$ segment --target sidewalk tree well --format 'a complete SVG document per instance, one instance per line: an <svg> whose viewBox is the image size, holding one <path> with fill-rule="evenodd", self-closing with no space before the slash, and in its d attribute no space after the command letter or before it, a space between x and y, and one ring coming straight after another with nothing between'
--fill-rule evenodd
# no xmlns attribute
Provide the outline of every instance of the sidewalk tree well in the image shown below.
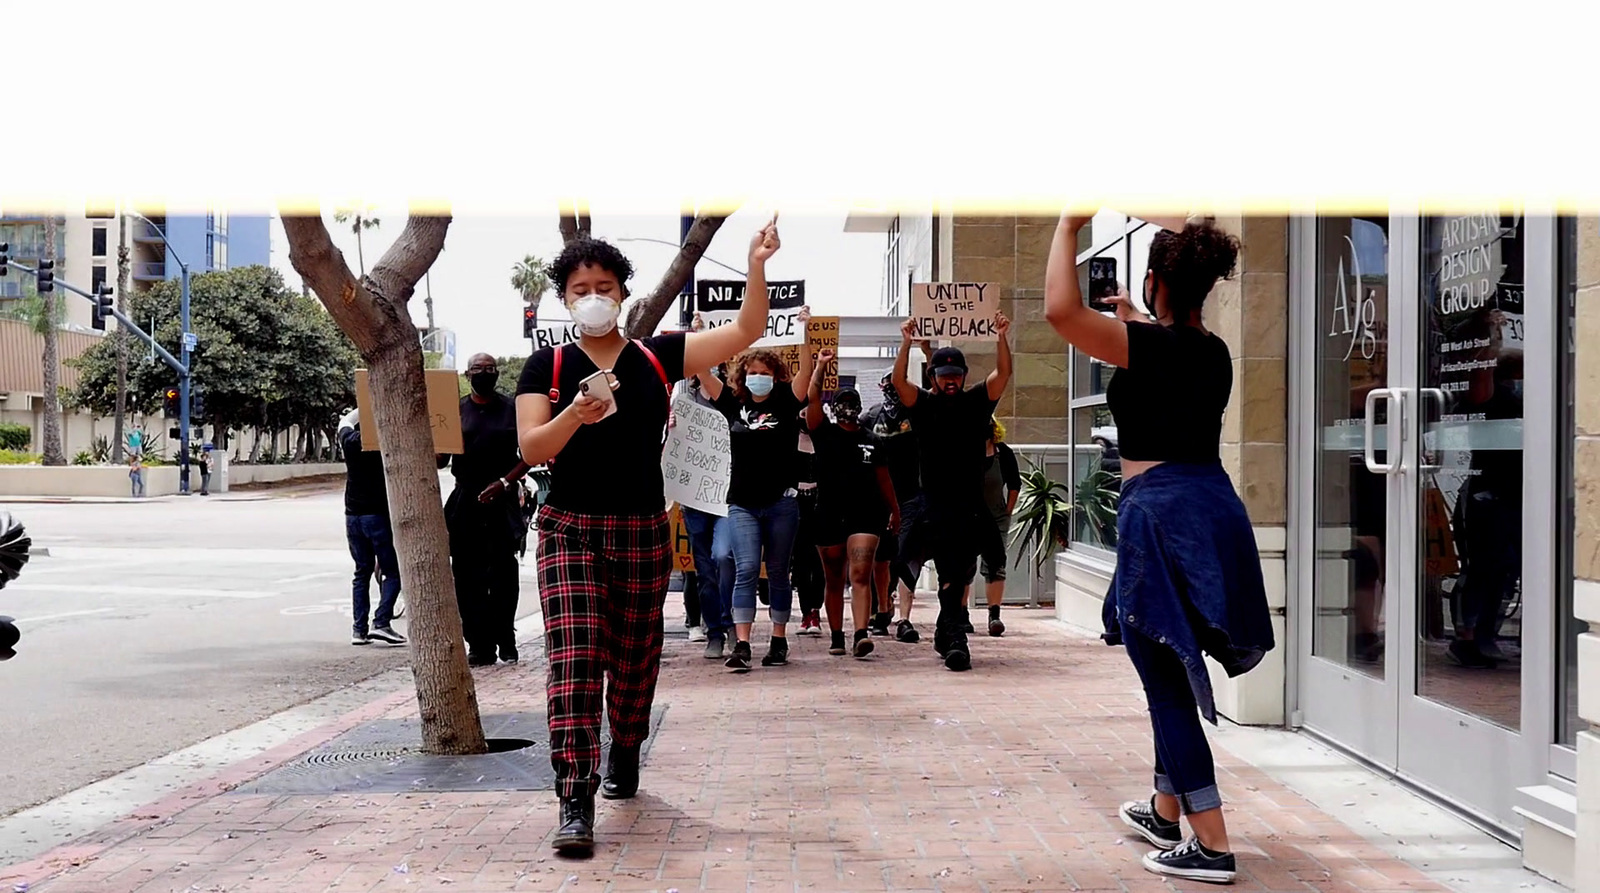
<svg viewBox="0 0 1600 893"><path fill-rule="evenodd" d="M415 682L425 751L434 754L479 754L487 752L473 678L469 670L450 566L449 548L427 407L421 345L407 305L417 286L442 250L451 216L411 213L396 241L366 275L357 280L331 238L321 215L308 216L286 209L281 213L293 266L355 346L369 371L373 413L382 452L395 540L405 592Z"/></svg>

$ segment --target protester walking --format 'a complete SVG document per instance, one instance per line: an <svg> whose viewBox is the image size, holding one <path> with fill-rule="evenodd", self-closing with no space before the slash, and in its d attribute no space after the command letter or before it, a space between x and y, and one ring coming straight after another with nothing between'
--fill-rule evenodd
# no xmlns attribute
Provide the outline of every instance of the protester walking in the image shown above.
<svg viewBox="0 0 1600 893"><path fill-rule="evenodd" d="M920 476L920 463L916 436L909 409L901 402L889 372L879 382L883 401L864 422L877 441L899 502L899 528L881 541L874 574L876 588L879 593L893 595L897 586L900 618L895 625L895 638L902 643L917 643L921 636L910 619L916 587L927 557L916 553L913 533L919 529L925 505ZM931 349L925 341L920 343L931 360ZM880 612L891 607L880 603Z"/></svg>
<svg viewBox="0 0 1600 893"><path fill-rule="evenodd" d="M402 586L390 518L381 452L362 450L358 410L352 410L339 422L338 437L347 471L344 500L348 548L355 565L352 595L352 645L365 645L374 640L393 645L405 645L407 639L391 627ZM379 600L376 611L372 610L370 599L371 586L375 573L379 573Z"/></svg>
<svg viewBox="0 0 1600 893"><path fill-rule="evenodd" d="M800 374L791 380L787 365L770 349L747 350L734 361L729 386L706 380L707 392L729 420L732 463L728 492L736 572L732 610L737 640L725 665L736 672L748 672L752 661L750 637L755 616L760 572L764 560L768 582L769 614L773 626L767 654L762 659L762 666L784 666L788 660L787 628L792 612L791 557L799 519L797 452L801 410L805 407L809 383L815 359L808 348L801 348ZM803 332L809 319L809 308L800 308L798 324Z"/></svg>
<svg viewBox="0 0 1600 893"><path fill-rule="evenodd" d="M821 613L825 600L825 578L816 539L818 521L817 512L818 497L815 446L811 436L804 426L804 415L802 411L797 456L797 499L799 515L791 563L791 581L801 615L799 635L821 636Z"/></svg>
<svg viewBox="0 0 1600 893"><path fill-rule="evenodd" d="M146 494L144 475L144 465L142 459L142 452L135 452L129 454L128 462L131 493L131 498L143 498Z"/></svg>
<svg viewBox="0 0 1600 893"><path fill-rule="evenodd" d="M711 660L725 659L727 637L733 631L732 602L735 571L733 557L731 518L681 504L680 510L689 535L695 570L694 578L695 602L705 643L704 658ZM675 384L675 395L688 395L696 404L714 409L715 405L700 385L701 375L693 375ZM696 323L690 331L703 330L697 315ZM686 583L686 614L690 586ZM703 375L718 376L717 370ZM691 633L691 642L697 638Z"/></svg>
<svg viewBox="0 0 1600 893"><path fill-rule="evenodd" d="M977 570L979 534L993 527L982 498L983 460L994 410L1011 378L1012 356L1009 341L1010 320L1001 312L994 317L997 336L996 368L981 383L965 389L968 367L963 353L952 346L935 350L930 361L933 389L918 388L908 380L909 354L916 332L916 319L908 319L902 326L902 342L891 379L917 430L920 475L925 494L925 516L913 538L912 550L926 549L932 554L939 581L940 610L935 631L935 650L950 670L963 671L971 667L966 590Z"/></svg>
<svg viewBox="0 0 1600 893"><path fill-rule="evenodd" d="M496 359L480 352L469 359L466 374L471 392L460 400L463 453L440 458L441 468L448 461L456 483L445 505L456 596L471 667L493 666L499 660L513 665L519 661L514 624L520 595L518 548L524 529L516 485L530 468L519 456L517 414L513 401L495 389L500 376Z"/></svg>
<svg viewBox="0 0 1600 893"><path fill-rule="evenodd" d="M672 546L660 460L669 408L669 388L689 370L711 369L761 337L769 317L765 265L780 246L775 219L754 235L749 249L746 298L734 322L705 331L628 341L616 326L633 267L623 254L605 241L583 238L569 243L547 271L582 333L578 343L536 351L524 367L517 396L518 438L526 460L550 466L550 493L538 516L537 561L548 657L547 712L560 813L553 845L566 854L592 853L604 693L612 741L602 794L610 799L632 798L639 788L639 754L648 733L663 638L662 614L672 567Z"/></svg>
<svg viewBox="0 0 1600 893"><path fill-rule="evenodd" d="M839 390L830 405L834 420L825 419L822 407L821 380L834 360L833 352L825 349L818 357L810 385L805 419L816 449L818 488L816 540L825 574L825 596L831 635L830 654L847 654L843 625L843 593L847 578L850 587L854 636L850 649L856 658L866 658L875 649L868 630L872 601L874 561L879 539L899 526L899 508L889 472L869 432L858 423L862 405L859 394L853 387Z"/></svg>
<svg viewBox="0 0 1600 893"><path fill-rule="evenodd" d="M1217 722L1211 683L1202 654L1211 656L1231 678L1251 670L1275 644L1252 522L1219 458L1222 418L1232 393L1233 367L1228 344L1204 327L1201 307L1218 280L1232 276L1241 245L1210 222L1187 223L1180 232L1158 231L1150 245L1143 304L1156 314L1153 320L1134 311L1124 294L1115 298L1116 319L1085 306L1076 266L1078 235L1091 218L1063 215L1055 232L1046 273L1046 319L1076 349L1117 368L1107 388L1107 402L1116 423L1123 481L1118 519L1118 569L1105 605L1106 641L1124 645L1146 691L1155 743L1154 796L1121 806L1120 818L1159 849L1143 858L1145 868L1160 875L1210 882L1232 882L1235 872L1212 755L1198 716ZM1179 814L1186 816L1193 836L1184 840Z"/></svg>
<svg viewBox="0 0 1600 893"><path fill-rule="evenodd" d="M993 531L981 530L980 575L984 578L988 616L988 634L992 637L1004 636L1005 626L999 615L1003 603L1008 559L1007 535L1011 527L1011 520L1021 489L1020 472L1014 452L1004 442L1005 428L997 418L991 421L991 435L986 445L983 485L985 503L994 525Z"/></svg>

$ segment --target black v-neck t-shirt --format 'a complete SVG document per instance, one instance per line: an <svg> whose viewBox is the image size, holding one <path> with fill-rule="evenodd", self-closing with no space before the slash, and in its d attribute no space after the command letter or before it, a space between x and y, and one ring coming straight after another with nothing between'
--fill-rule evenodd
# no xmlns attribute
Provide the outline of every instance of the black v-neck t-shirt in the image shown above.
<svg viewBox="0 0 1600 893"><path fill-rule="evenodd" d="M615 393L617 412L600 422L580 426L550 466L551 484L546 504L554 508L575 513L637 516L663 513L666 503L661 467L661 455L670 403L669 392L654 364L632 341L624 347L612 370L620 385ZM552 419L577 398L581 381L599 370L576 343L561 347L540 349L528 359L519 381L518 394L549 394L554 350L563 349L559 404L552 406ZM670 334L642 340L659 361L670 385L682 379L686 335Z"/></svg>

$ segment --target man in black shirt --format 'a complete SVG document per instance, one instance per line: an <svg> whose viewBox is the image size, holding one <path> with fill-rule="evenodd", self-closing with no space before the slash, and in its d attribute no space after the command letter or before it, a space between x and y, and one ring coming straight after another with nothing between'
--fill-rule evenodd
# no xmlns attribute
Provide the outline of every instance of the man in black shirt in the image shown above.
<svg viewBox="0 0 1600 893"><path fill-rule="evenodd" d="M463 454L441 458L440 465L450 463L456 484L445 505L456 593L471 666L493 666L497 658L511 664L518 661L514 624L519 597L519 567L516 554L522 531L522 512L512 485L529 471L518 452L515 404L496 390L499 374L496 358L482 352L470 358L466 372L472 392L460 402Z"/></svg>
<svg viewBox="0 0 1600 893"><path fill-rule="evenodd" d="M347 473L345 508L348 545L354 562L352 645L366 645L373 639L395 645L405 645L406 639L392 629L392 621L401 586L398 564L390 522L382 457L379 452L362 450L358 412L352 411L340 421L339 438ZM381 570L380 599L369 634L370 585L375 569Z"/></svg>
<svg viewBox="0 0 1600 893"><path fill-rule="evenodd" d="M881 542L875 574L880 612L892 609L891 593L899 585L900 620L896 625L895 638L904 643L917 643L920 637L909 617L916 588L926 557L915 553L911 536L922 518L924 507L916 435L912 425L910 410L901 403L890 374L884 375L880 383L884 400L864 422L875 439L889 469L895 492L900 503L900 528ZM924 350L931 354L924 341Z"/></svg>
<svg viewBox="0 0 1600 893"><path fill-rule="evenodd" d="M902 402L910 411L916 436L925 504L924 531L916 539L926 538L939 578L940 611L936 626L935 647L949 670L967 670L971 663L966 631L968 623L965 594L977 571L979 524L992 525L983 496L984 459L994 410L1011 377L1012 358L1008 338L1010 322L1003 313L996 315L997 350L996 367L981 384L964 390L968 368L962 351L952 347L939 348L931 357L933 389L918 388L908 380L909 355L916 332L915 317L902 324L903 339L891 379Z"/></svg>

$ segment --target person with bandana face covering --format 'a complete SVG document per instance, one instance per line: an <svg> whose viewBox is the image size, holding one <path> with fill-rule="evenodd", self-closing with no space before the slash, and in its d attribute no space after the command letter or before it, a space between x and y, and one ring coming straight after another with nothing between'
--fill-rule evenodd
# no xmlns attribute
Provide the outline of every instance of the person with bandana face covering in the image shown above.
<svg viewBox="0 0 1600 893"><path fill-rule="evenodd" d="M892 381L892 373L885 373L880 382L883 402L862 421L878 442L899 501L899 526L880 539L874 572L874 584L879 600L879 616L874 620L875 634L886 634L893 607L893 589L898 586L901 619L895 624L895 638L910 645L920 641L920 634L910 619L917 582L927 558L919 550L912 536L922 518L924 503L915 433L912 426L910 411L903 405ZM918 342L926 359L931 359L932 345L926 340ZM925 366L924 387L931 385L930 366Z"/></svg>
<svg viewBox="0 0 1600 893"><path fill-rule="evenodd" d="M857 659L865 658L875 649L867 631L872 601L874 558L879 539L899 527L899 505L888 469L877 452L878 442L859 423L861 399L855 388L842 388L832 400L833 421L825 420L821 405L821 381L835 355L826 349L819 354L816 372L812 376L805 420L815 447L818 489L816 540L826 577L825 598L832 639L830 653L838 656L846 653L843 625L843 593L847 577L852 594L852 616L855 631L852 652Z"/></svg>
<svg viewBox="0 0 1600 893"><path fill-rule="evenodd" d="M513 487L530 469L519 457L516 433L516 412L512 401L496 390L499 374L496 358L482 352L470 358L466 374L471 390L460 402L464 453L440 460L451 465L456 484L445 505L456 593L471 666L493 666L499 659L511 664L518 661L514 624L519 597L519 567L516 556L523 530L521 507Z"/></svg>
<svg viewBox="0 0 1600 893"><path fill-rule="evenodd" d="M671 532L660 460L670 408L669 388L689 371L709 370L751 345L767 328L768 306L765 265L780 247L775 217L750 240L744 305L733 322L704 331L628 339L617 326L633 268L626 256L607 242L586 237L569 243L549 268L549 275L582 333L578 342L534 352L523 369L516 404L521 449L527 461L550 466L550 495L538 514L537 566L548 657L547 712L560 815L552 846L565 855L593 854L596 792L608 799L629 799L639 792L641 748L648 734L664 636L663 611L673 564ZM601 371L611 373L615 409L580 388L580 383ZM603 782L600 776L602 715L609 719L611 742Z"/></svg>

